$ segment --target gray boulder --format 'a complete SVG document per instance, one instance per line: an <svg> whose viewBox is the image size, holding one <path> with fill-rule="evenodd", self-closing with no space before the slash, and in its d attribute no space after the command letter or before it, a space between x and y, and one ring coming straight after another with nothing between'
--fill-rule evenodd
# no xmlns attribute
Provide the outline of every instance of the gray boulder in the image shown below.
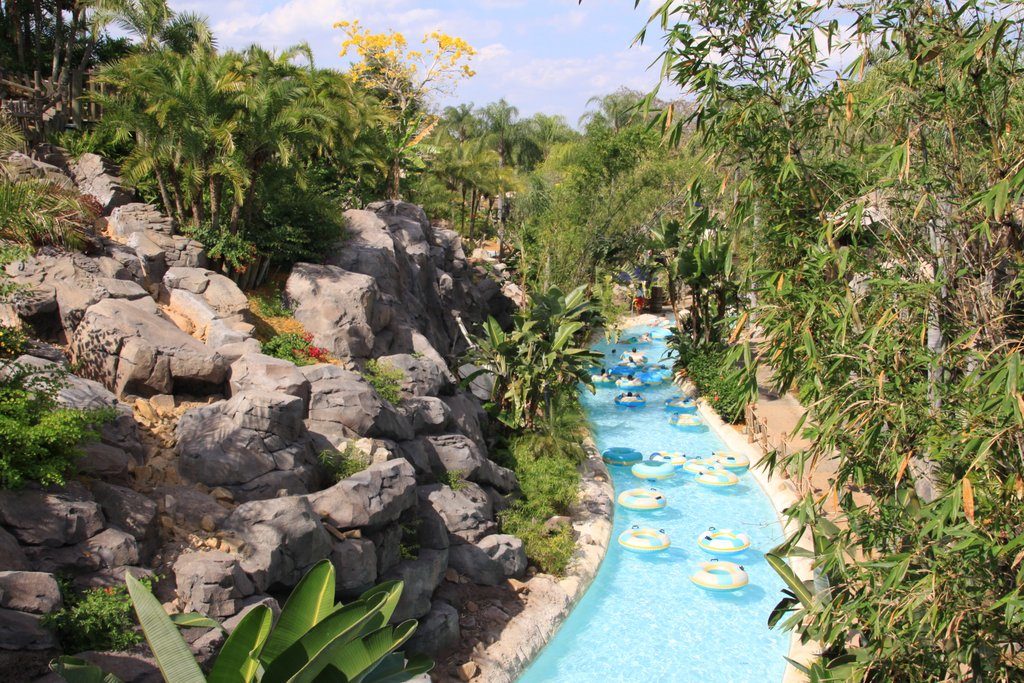
<svg viewBox="0 0 1024 683"><path fill-rule="evenodd" d="M0 609L0 650L10 650L18 652L44 650L56 648L58 644L55 635L43 625L41 616L8 609Z"/></svg>
<svg viewBox="0 0 1024 683"><path fill-rule="evenodd" d="M497 585L506 579L522 577L527 567L527 560L523 542L514 536L501 534L497 534L486 537L477 543L452 546L449 551L450 555L449 561L452 567L475 583L485 585Z"/></svg>
<svg viewBox="0 0 1024 683"><path fill-rule="evenodd" d="M137 541L126 532L109 527L85 541L72 546L59 547L31 546L26 548L26 553L36 570L64 574L75 574L90 573L116 569L120 567L135 565L139 562L139 553Z"/></svg>
<svg viewBox="0 0 1024 683"><path fill-rule="evenodd" d="M304 406L308 406L310 399L310 382L293 362L257 353L250 353L242 356L231 364L229 387L232 395L249 390L284 393L302 399Z"/></svg>
<svg viewBox="0 0 1024 683"><path fill-rule="evenodd" d="M400 409L410 421L416 434L431 433L443 433L451 420L451 411L448 405L439 398L428 396L416 396L402 400Z"/></svg>
<svg viewBox="0 0 1024 683"><path fill-rule="evenodd" d="M241 566L256 587L256 592L264 592L272 586L290 587L296 584L308 568L318 561L330 556L332 549L331 537L305 497L295 496L270 500L248 502L239 506L225 521L224 528L244 542Z"/></svg>
<svg viewBox="0 0 1024 683"><path fill-rule="evenodd" d="M127 203L113 209L110 213L107 223L108 230L113 235L124 238L136 233L144 232L149 230L169 236L174 235L176 225L172 219L164 215L153 205L144 203Z"/></svg>
<svg viewBox="0 0 1024 683"><path fill-rule="evenodd" d="M30 569L30 564L26 555L14 536L9 533L2 527L0 527L0 570L7 571L21 571Z"/></svg>
<svg viewBox="0 0 1024 683"><path fill-rule="evenodd" d="M201 552L189 551L180 555L174 564L173 569L177 587L177 594L186 612L197 612L215 618L231 617L241 609L242 601L256 592L252 582L243 570L238 559L220 551Z"/></svg>
<svg viewBox="0 0 1024 683"><path fill-rule="evenodd" d="M425 354L418 355L406 354L395 354L379 358L380 361L386 363L399 370L403 373L402 389L407 395L416 396L436 396L451 387L453 379L446 365L439 358L432 358Z"/></svg>
<svg viewBox="0 0 1024 683"><path fill-rule="evenodd" d="M438 484L423 486L418 489L420 517L428 523L438 519L443 523L443 527L447 532L447 541L453 544L474 543L495 532L497 527L494 521L492 504L486 492L476 484L466 482L457 491L446 485ZM435 547L439 545L439 540L431 536L431 542Z"/></svg>
<svg viewBox="0 0 1024 683"><path fill-rule="evenodd" d="M392 460L370 465L367 469L339 482L332 487L307 496L313 510L339 529L370 527L381 527L398 520L403 512L416 504L416 483L413 468L405 460Z"/></svg>
<svg viewBox="0 0 1024 683"><path fill-rule="evenodd" d="M459 614L457 609L445 601L434 601L431 605L430 611L420 619L416 631L403 648L406 653L415 654L423 654L434 657L447 651L454 647L460 640L460 633Z"/></svg>
<svg viewBox="0 0 1024 683"><path fill-rule="evenodd" d="M248 301L245 295L233 280L223 275L203 268L175 266L168 269L163 278L163 284L170 291L176 290L185 291L198 295L212 308L221 319L242 320L248 311Z"/></svg>
<svg viewBox="0 0 1024 683"><path fill-rule="evenodd" d="M469 438L460 434L439 435L424 438L424 445L433 462L438 463L445 472L459 472L463 478L481 484L490 485L504 492L513 491L518 485L514 472L496 464L485 456L480 447Z"/></svg>
<svg viewBox="0 0 1024 683"><path fill-rule="evenodd" d="M451 418L451 422L457 430L468 437L481 448L485 448L485 443L483 429L487 416L479 400L468 392L459 392L452 396L443 397L442 399L448 407Z"/></svg>
<svg viewBox="0 0 1024 683"><path fill-rule="evenodd" d="M286 296L295 316L314 337L315 343L328 349L338 357L369 357L374 349L375 335L387 326L391 318L391 308L381 301L379 289L373 277L348 271L335 266L300 263L294 266L286 285Z"/></svg>
<svg viewBox="0 0 1024 683"><path fill-rule="evenodd" d="M260 391L243 391L226 400L188 410L180 419L176 431L178 441L179 471L185 478L209 486L227 486L241 499L250 500L278 495L283 488L286 495L304 493L318 481L318 471L311 441L303 423L303 404L300 398L284 394Z"/></svg>
<svg viewBox="0 0 1024 683"><path fill-rule="evenodd" d="M63 604L60 589L56 580L52 574L40 572L18 571L2 571L0 575L0 608L10 609L38 614L46 614L60 608Z"/></svg>
<svg viewBox="0 0 1024 683"><path fill-rule="evenodd" d="M49 492L29 489L0 491L0 521L18 540L21 544L50 547L54 548L83 542L103 529L104 520L99 506L81 485L74 484L61 491Z"/></svg>
<svg viewBox="0 0 1024 683"><path fill-rule="evenodd" d="M102 207L105 214L109 214L115 208L130 203L134 196L134 189L124 185L116 167L99 155L91 153L86 153L81 155L70 164L70 172L81 194L94 196Z"/></svg>
<svg viewBox="0 0 1024 683"><path fill-rule="evenodd" d="M224 359L165 319L120 300L107 299L90 307L75 332L69 349L72 360L84 377L99 381L118 395L135 394L146 397L156 394L170 394L184 392L199 394L216 393L222 389L227 373L227 364Z"/></svg>
<svg viewBox="0 0 1024 683"><path fill-rule="evenodd" d="M168 516L174 524L188 532L220 528L230 512L212 496L189 486L170 486L156 489L152 495L157 504L160 512Z"/></svg>
<svg viewBox="0 0 1024 683"><path fill-rule="evenodd" d="M375 546L371 540L362 538L348 538L335 542L330 557L336 571L337 588L340 593L350 595L360 593L373 585L377 577L377 556Z"/></svg>
<svg viewBox="0 0 1024 683"><path fill-rule="evenodd" d="M404 588L398 605L392 618L395 622L422 617L430 611L432 595L443 579L448 563L449 550L421 549L418 558L403 561L382 579L387 580L400 580L404 582Z"/></svg>
<svg viewBox="0 0 1024 683"><path fill-rule="evenodd" d="M370 384L358 374L346 370L338 369L312 382L309 406L309 417L312 431L319 431L315 425L320 424L329 431L331 425L337 425L350 431L352 435L376 437L403 440L413 437L413 429L407 418L401 414L389 403L380 397Z"/></svg>
<svg viewBox="0 0 1024 683"><path fill-rule="evenodd" d="M141 541L154 535L156 531L157 504L148 497L129 488L112 484L97 480L92 483L92 494L101 507L108 523L128 533L137 540Z"/></svg>

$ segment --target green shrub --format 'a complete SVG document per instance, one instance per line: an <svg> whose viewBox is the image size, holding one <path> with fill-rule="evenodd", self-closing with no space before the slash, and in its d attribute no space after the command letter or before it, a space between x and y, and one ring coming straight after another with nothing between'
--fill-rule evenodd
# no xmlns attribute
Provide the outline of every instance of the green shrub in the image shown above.
<svg viewBox="0 0 1024 683"><path fill-rule="evenodd" d="M574 393L566 393L556 398L551 416L541 420L536 431L523 432L510 436L498 455L517 475L523 496L500 515L503 531L523 539L528 559L544 572L558 575L564 572L575 550L575 541L571 526L561 526L554 529L547 528L546 523L551 517L569 514L570 508L577 500L580 478L578 466L585 454L581 444L586 435L586 421Z"/></svg>
<svg viewBox="0 0 1024 683"><path fill-rule="evenodd" d="M96 426L114 418L114 409L87 411L63 408L56 403L56 395L63 382L61 375L52 372L42 373L35 369L15 364L3 364L7 379L0 385L0 489L18 488L29 480L45 485L62 485L80 455L82 444L97 438Z"/></svg>
<svg viewBox="0 0 1024 683"><path fill-rule="evenodd" d="M4 325L0 325L0 359L7 359L14 358L22 354L27 344L28 339L24 332L18 328Z"/></svg>
<svg viewBox="0 0 1024 683"><path fill-rule="evenodd" d="M748 400L747 387L736 378L728 357L728 349L724 346L712 343L693 344L687 335L674 334L670 341L670 347L676 355L675 367L686 372L687 376L694 382L705 401L714 408L725 421L735 424L743 421L746 404Z"/></svg>
<svg viewBox="0 0 1024 683"><path fill-rule="evenodd" d="M293 315L293 310L285 304L281 289L278 287L271 292L266 294L258 294L253 297L257 311L261 316L268 317L288 317Z"/></svg>
<svg viewBox="0 0 1024 683"><path fill-rule="evenodd" d="M418 558L420 550L419 536L420 526L420 518L416 518L409 522L400 524L401 533L402 533L400 544L400 555L403 560L413 560Z"/></svg>
<svg viewBox="0 0 1024 683"><path fill-rule="evenodd" d="M138 632L131 600L124 586L91 589L84 591L74 591L66 581L62 586L64 602L63 608L44 617L44 623L55 630L65 651L71 652L116 650L120 651L128 649L142 641L142 635ZM143 579L144 583L149 586L148 580Z"/></svg>
<svg viewBox="0 0 1024 683"><path fill-rule="evenodd" d="M387 363L371 359L367 362L362 375L375 389L382 398L393 404L398 404L401 400L401 384L405 377L403 372Z"/></svg>
<svg viewBox="0 0 1024 683"><path fill-rule="evenodd" d="M285 333L276 335L262 344L262 353L278 358L290 361L300 366L305 366L324 361L328 355L327 350L312 344L312 334Z"/></svg>
<svg viewBox="0 0 1024 683"><path fill-rule="evenodd" d="M441 483L447 485L454 491L458 491L466 488L467 483L464 477L464 472L457 470L445 471L442 475L441 474L438 478Z"/></svg>
<svg viewBox="0 0 1024 683"><path fill-rule="evenodd" d="M365 454L351 444L347 444L344 451L330 450L324 450L319 455L319 461L327 471L334 484L366 469L369 463Z"/></svg>

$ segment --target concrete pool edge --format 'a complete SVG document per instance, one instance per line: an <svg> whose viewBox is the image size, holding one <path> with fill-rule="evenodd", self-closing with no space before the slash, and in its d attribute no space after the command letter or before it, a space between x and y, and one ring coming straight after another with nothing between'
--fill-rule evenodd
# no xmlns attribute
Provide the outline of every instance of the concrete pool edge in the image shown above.
<svg viewBox="0 0 1024 683"><path fill-rule="evenodd" d="M473 658L479 668L479 679L491 683L513 683L548 643L594 580L607 553L612 533L614 509L614 490L610 475L590 435L582 443L588 457L581 465L581 477L578 500L571 512L572 525L577 539L575 551L566 575L560 579L540 573L528 581L529 599L524 609L505 625L501 637Z"/></svg>
<svg viewBox="0 0 1024 683"><path fill-rule="evenodd" d="M725 423L717 412L701 399L698 404L699 413L719 439L731 450L746 455L750 460L749 474L756 482L770 502L787 537L796 532L796 525L784 515L784 510L799 500L792 482L787 479L770 479L767 473L759 466L766 454L761 448L749 442L736 430ZM791 636L787 664L782 683L805 683L808 677L794 666L793 661L807 667L820 656L820 644L813 642L803 643L795 632ZM804 557L789 558L789 563L795 574L803 581L815 581L813 559Z"/></svg>

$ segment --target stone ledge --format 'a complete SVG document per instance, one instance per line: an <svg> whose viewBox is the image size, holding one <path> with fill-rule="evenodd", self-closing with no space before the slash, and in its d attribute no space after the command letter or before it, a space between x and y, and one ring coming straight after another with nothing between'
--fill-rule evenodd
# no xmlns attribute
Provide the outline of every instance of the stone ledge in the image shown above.
<svg viewBox="0 0 1024 683"><path fill-rule="evenodd" d="M540 573L528 581L529 601L525 608L506 625L500 638L473 658L479 668L478 679L490 683L512 683L549 641L594 579L606 554L611 537L614 508L614 491L610 476L592 439L587 438L583 445L588 457L581 466L581 479L579 499L572 511L572 521L577 540L577 548L565 576L561 579Z"/></svg>
<svg viewBox="0 0 1024 683"><path fill-rule="evenodd" d="M751 463L749 473L770 501L787 537L796 532L796 525L784 515L784 510L800 500L792 481L778 478L772 479L761 466L766 453L758 446L749 442L736 430L724 422L714 409L701 399L698 403L698 410L711 429L730 450L746 455ZM821 648L818 642L801 643L799 635L792 633L787 665L783 678L783 683L805 683L808 677L797 669L792 662L808 666L820 656ZM820 579L816 577L811 558L790 558L789 562L796 575L803 581L813 581L820 585ZM811 547L809 539L804 538L800 545L806 548Z"/></svg>

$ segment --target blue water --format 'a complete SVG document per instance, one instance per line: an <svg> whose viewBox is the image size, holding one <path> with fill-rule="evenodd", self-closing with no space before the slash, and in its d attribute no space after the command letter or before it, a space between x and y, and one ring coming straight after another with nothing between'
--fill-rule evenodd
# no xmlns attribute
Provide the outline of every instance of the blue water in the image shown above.
<svg viewBox="0 0 1024 683"><path fill-rule="evenodd" d="M782 540L782 530L770 502L749 473L742 474L739 485L723 488L702 486L681 470L673 479L646 484L632 476L627 467L609 467L616 491L654 485L668 497L668 507L658 512L631 511L616 505L614 527L608 553L593 584L540 655L520 678L518 683L707 682L726 683L782 681L789 641L786 634L768 629L766 621L784 585L762 556ZM634 447L646 456L659 449L703 456L726 448L713 432L690 434L669 425L662 401L675 394L669 383L641 390L649 401L643 409L620 408L612 404L618 388L598 388L596 396L584 391L583 400L599 450L617 446ZM697 587L688 580L698 563L711 558L695 544L699 534L710 526L744 532L751 537L751 549L724 559L743 565L749 574L750 585L732 593L711 593ZM660 553L640 554L627 551L617 543L618 534L635 524L662 529L671 537L672 548ZM637 347L656 363L666 348L657 338L653 344ZM624 336L640 335L649 328L629 329ZM609 354L611 346L600 342L595 350ZM624 349L618 344L615 358L608 357L609 367Z"/></svg>

